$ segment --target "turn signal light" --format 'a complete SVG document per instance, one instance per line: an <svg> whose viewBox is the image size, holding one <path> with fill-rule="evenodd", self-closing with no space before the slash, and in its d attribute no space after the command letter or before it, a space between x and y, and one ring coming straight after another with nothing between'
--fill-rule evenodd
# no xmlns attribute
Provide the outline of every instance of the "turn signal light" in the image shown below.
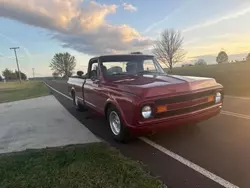
<svg viewBox="0 0 250 188"><path fill-rule="evenodd" d="M215 97L213 96L209 96L208 98L208 102L211 102L215 100Z"/></svg>
<svg viewBox="0 0 250 188"><path fill-rule="evenodd" d="M159 105L161 106L157 106L156 109L156 113L160 113L168 111L167 110L167 105Z"/></svg>

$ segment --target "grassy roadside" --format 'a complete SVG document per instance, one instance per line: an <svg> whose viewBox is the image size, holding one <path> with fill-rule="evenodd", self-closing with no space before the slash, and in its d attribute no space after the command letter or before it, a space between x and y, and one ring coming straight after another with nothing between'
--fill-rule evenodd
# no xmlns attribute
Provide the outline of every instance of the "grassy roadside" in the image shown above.
<svg viewBox="0 0 250 188"><path fill-rule="evenodd" d="M0 103L1 103L20 100L32 98L48 95L49 94L49 90L48 89L42 82L32 81L25 81L20 84L19 82L14 82L0 83Z"/></svg>
<svg viewBox="0 0 250 188"><path fill-rule="evenodd" d="M9 187L30 188L60 188L103 188L137 188L141 187L146 188L154 188L163 187L163 184L146 173L137 162L134 162L120 155L118 151L110 148L105 143L94 143L96 144L91 144L72 146L68 146L61 148L34 150L8 154L4 154L0 155L0 187L5 188Z"/></svg>

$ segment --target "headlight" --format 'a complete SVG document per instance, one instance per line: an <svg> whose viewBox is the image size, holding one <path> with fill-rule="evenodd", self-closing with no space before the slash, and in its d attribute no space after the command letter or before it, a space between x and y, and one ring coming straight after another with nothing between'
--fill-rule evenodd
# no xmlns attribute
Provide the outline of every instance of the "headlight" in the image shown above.
<svg viewBox="0 0 250 188"><path fill-rule="evenodd" d="M220 92L217 92L215 96L215 103L220 103L222 99L222 96Z"/></svg>
<svg viewBox="0 0 250 188"><path fill-rule="evenodd" d="M141 111L143 118L149 118L151 115L152 114L152 110L150 106L147 105L142 108L142 113Z"/></svg>

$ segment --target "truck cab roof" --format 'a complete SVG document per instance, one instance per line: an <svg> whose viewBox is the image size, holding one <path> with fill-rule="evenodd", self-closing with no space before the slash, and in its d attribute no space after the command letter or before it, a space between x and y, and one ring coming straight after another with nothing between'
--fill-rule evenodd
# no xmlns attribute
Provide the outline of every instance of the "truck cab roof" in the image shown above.
<svg viewBox="0 0 250 188"><path fill-rule="evenodd" d="M134 58L139 57L151 58L155 57L153 55L137 54L117 54L113 55L104 55L91 58L90 61L98 60L98 59L106 61L104 60L114 60L118 58L123 59L125 59L129 57L136 57Z"/></svg>

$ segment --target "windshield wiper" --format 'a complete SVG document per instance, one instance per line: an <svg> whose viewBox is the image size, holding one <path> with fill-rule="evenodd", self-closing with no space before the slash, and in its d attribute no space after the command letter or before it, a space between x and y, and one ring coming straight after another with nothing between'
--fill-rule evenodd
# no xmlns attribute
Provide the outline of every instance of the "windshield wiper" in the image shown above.
<svg viewBox="0 0 250 188"><path fill-rule="evenodd" d="M146 70L142 71L137 72L137 74L160 74L160 72L153 71L149 71Z"/></svg>
<svg viewBox="0 0 250 188"><path fill-rule="evenodd" d="M112 73L112 76L121 75L128 75L125 73L121 73L117 72L119 73Z"/></svg>

